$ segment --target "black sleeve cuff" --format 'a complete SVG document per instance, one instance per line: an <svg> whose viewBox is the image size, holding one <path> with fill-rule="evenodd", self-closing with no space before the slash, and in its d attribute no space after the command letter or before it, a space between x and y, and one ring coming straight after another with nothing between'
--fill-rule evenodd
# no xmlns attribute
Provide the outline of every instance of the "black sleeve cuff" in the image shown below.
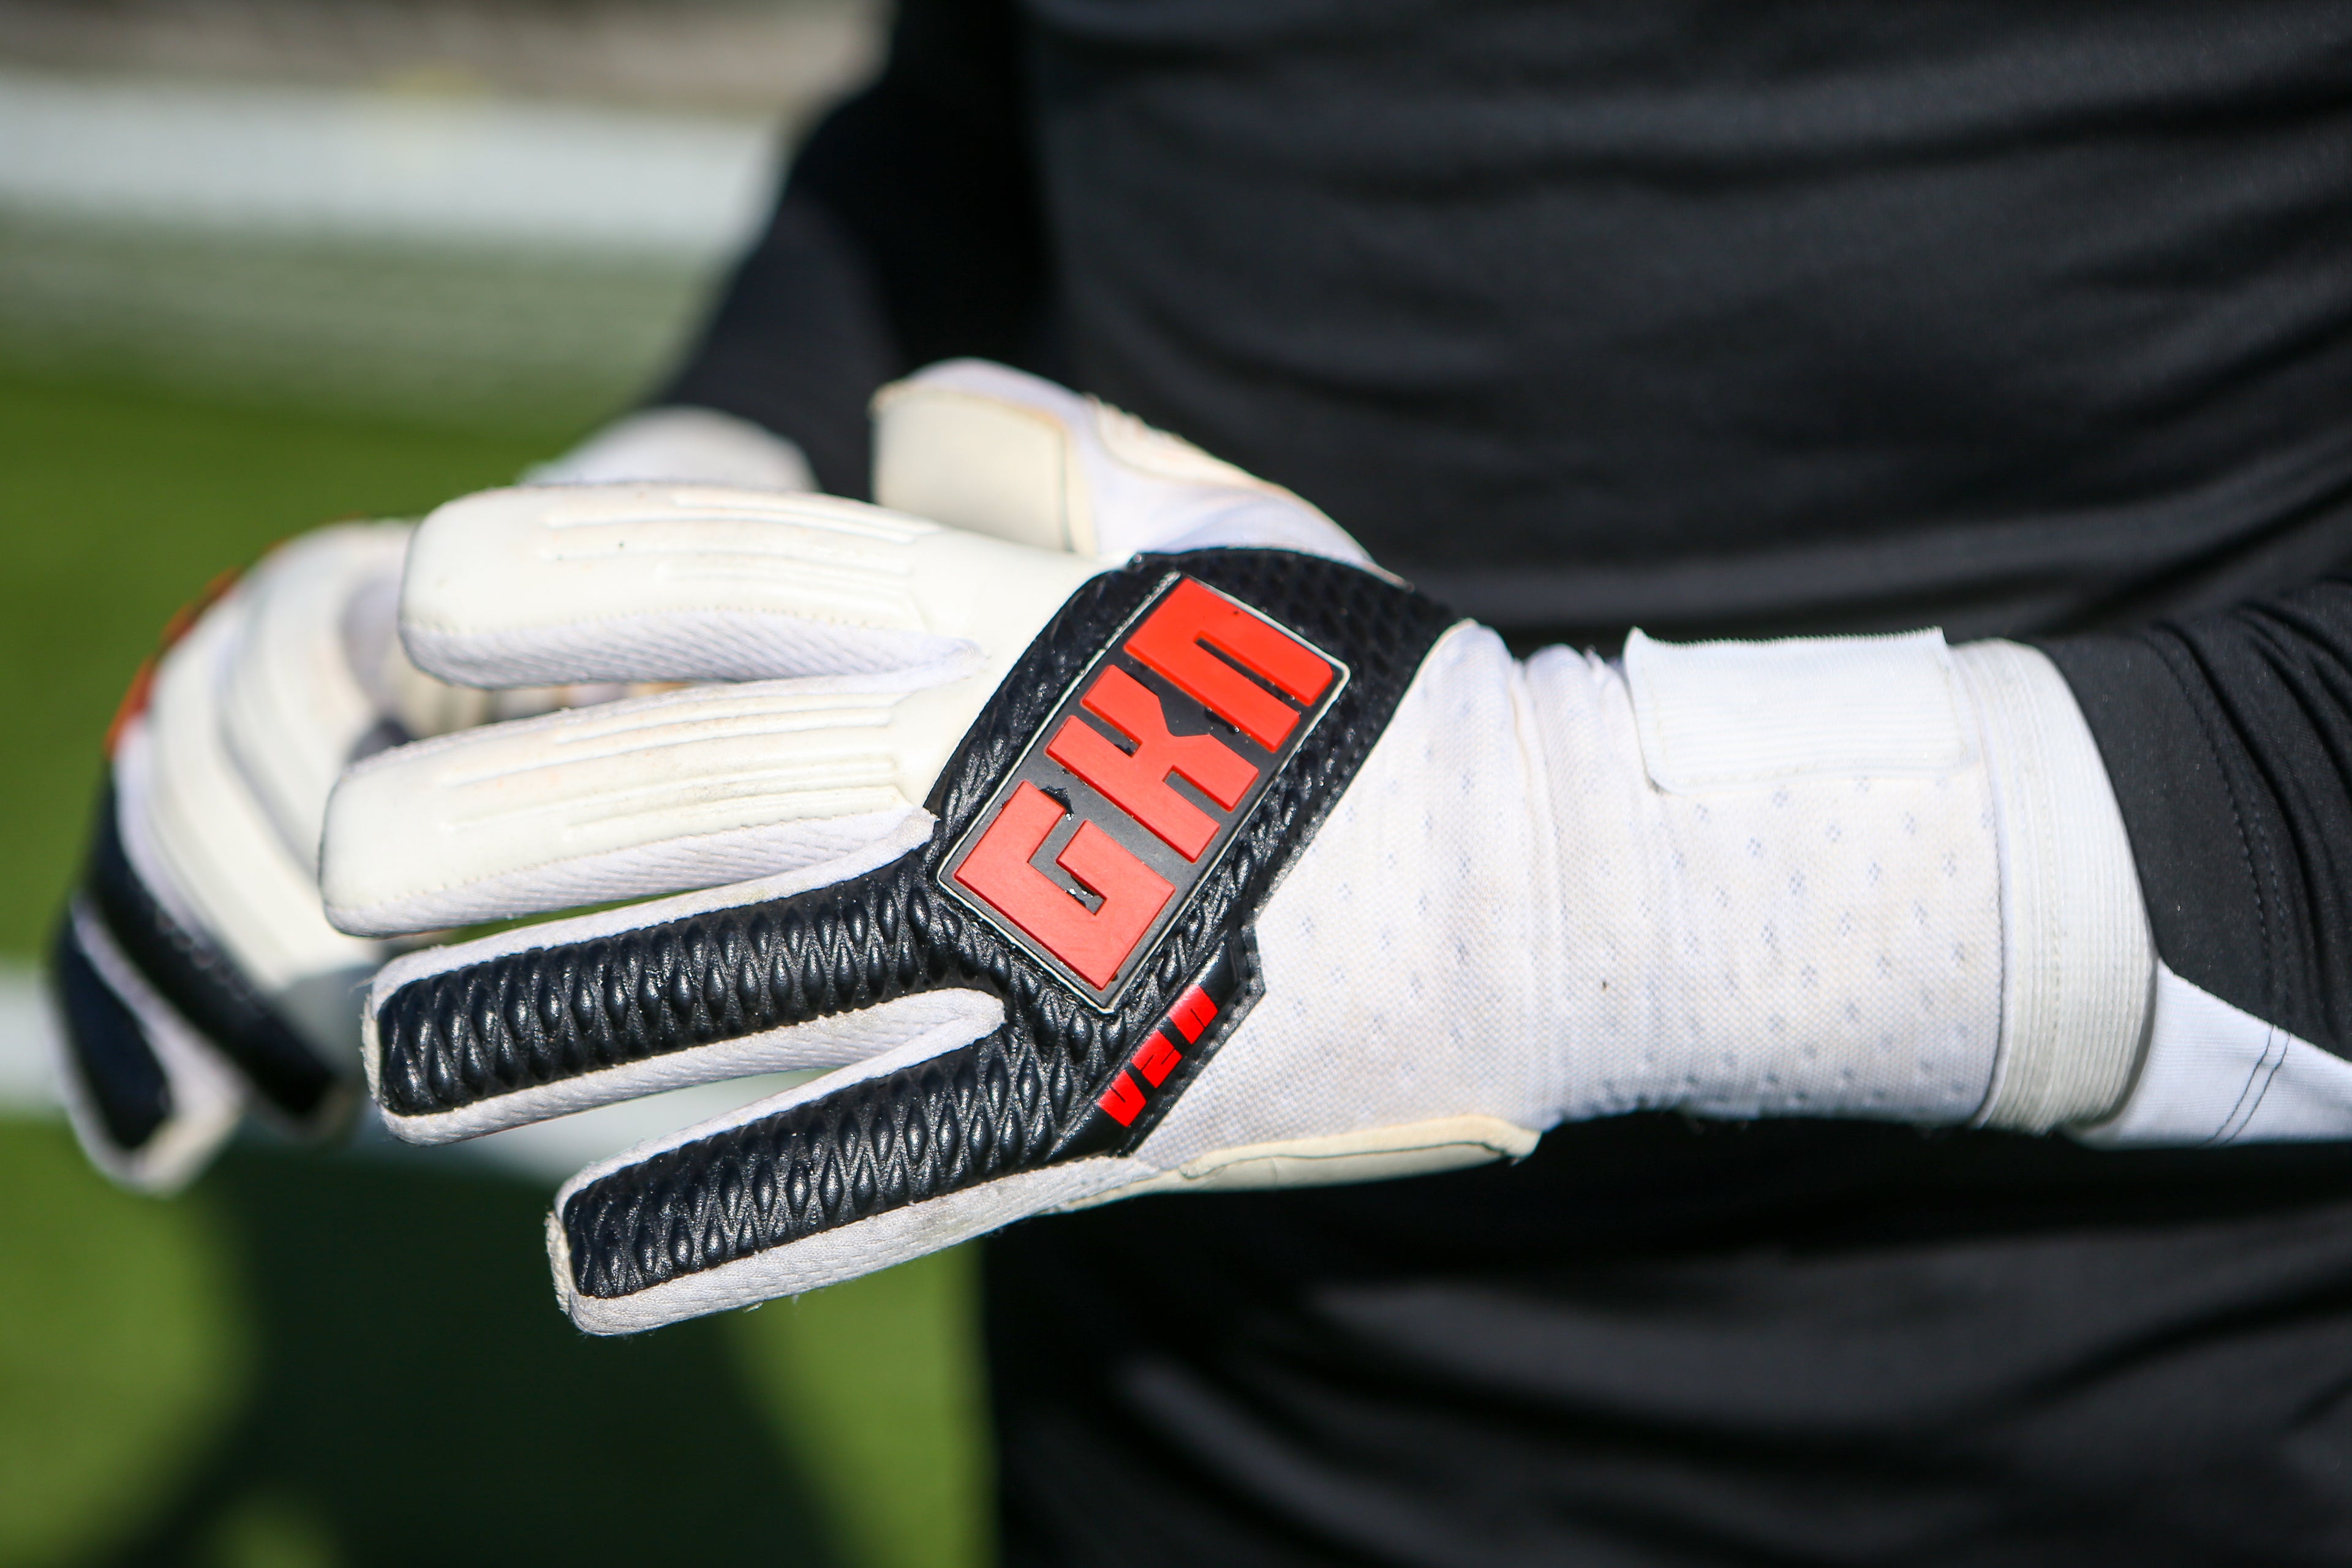
<svg viewBox="0 0 2352 1568"><path fill-rule="evenodd" d="M2330 581L2238 608L2132 633L2058 638L2041 645L2068 680L2101 752L2126 827L2158 954L2176 973L2228 1003L2340 1056L2352 1056L2352 582Z"/></svg>
<svg viewBox="0 0 2352 1568"><path fill-rule="evenodd" d="M793 440L803 450L821 487L832 493L865 499L870 485L870 441L866 406L874 390L905 369L869 267L856 242L823 205L805 197L787 196L766 235L740 265L685 363L650 402L708 406L747 418Z"/></svg>

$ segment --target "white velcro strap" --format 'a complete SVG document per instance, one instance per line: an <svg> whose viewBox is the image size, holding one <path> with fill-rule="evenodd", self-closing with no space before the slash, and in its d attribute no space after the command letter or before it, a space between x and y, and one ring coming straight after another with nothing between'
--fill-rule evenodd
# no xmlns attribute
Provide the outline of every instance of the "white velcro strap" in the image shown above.
<svg viewBox="0 0 2352 1568"><path fill-rule="evenodd" d="M1935 776L1969 766L1973 752L1959 710L1948 650L1937 629L1887 637L1808 637L1763 642L1662 643L1636 629L1628 638L1623 659L1648 775L1664 791L1692 794L1810 777Z"/></svg>
<svg viewBox="0 0 2352 1568"><path fill-rule="evenodd" d="M1672 647L1635 637L1622 678L1604 663L1548 649L1528 669L1559 832L1573 1056L1565 1113L1578 1117L1664 1106L1711 1115L1859 1115L1933 1124L1965 1122L1983 1103L1998 1056L2000 1011L2000 902L1992 796L1939 635Z"/></svg>

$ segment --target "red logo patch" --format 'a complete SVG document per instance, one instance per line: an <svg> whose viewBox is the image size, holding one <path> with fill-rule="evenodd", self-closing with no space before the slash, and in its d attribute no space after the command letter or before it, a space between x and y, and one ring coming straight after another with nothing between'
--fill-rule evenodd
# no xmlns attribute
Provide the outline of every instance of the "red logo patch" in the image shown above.
<svg viewBox="0 0 2352 1568"><path fill-rule="evenodd" d="M1052 968L1098 1009L1110 1010L1278 773L1345 685L1346 667L1269 618L1192 578L1174 575L1076 683L946 859L940 885ZM1174 1063L1134 1063L1155 1086Z"/></svg>

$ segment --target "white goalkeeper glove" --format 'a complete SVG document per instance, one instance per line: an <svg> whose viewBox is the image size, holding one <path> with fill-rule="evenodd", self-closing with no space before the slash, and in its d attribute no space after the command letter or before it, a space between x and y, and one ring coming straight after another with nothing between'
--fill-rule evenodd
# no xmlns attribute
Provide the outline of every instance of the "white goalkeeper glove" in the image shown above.
<svg viewBox="0 0 2352 1568"><path fill-rule="evenodd" d="M168 1192L200 1169L249 1107L286 1131L310 1137L335 1130L355 1100L360 986L390 951L327 926L316 888L320 833L330 788L354 754L398 741L616 694L585 688L488 692L445 686L409 665L394 636L394 612L410 525L387 523L323 528L282 545L216 600L189 612L135 684L109 740L109 776L84 876L54 942L52 968L60 1019L58 1077L75 1128L94 1163L127 1185ZM548 483L685 477L782 489L808 485L807 466L792 444L714 410L665 407L625 416L538 473Z"/></svg>
<svg viewBox="0 0 2352 1568"><path fill-rule="evenodd" d="M327 925L315 889L318 829L335 775L391 717L399 679L391 616L408 528L384 523L326 528L284 544L188 623L137 680L109 740L110 768L84 876L57 934L52 964L61 1021L59 1079L83 1146L100 1167L128 1184L159 1192L177 1186L206 1161L249 1103L289 1131L314 1135L338 1126L354 1100L355 989L383 959L383 944L350 938Z"/></svg>
<svg viewBox="0 0 2352 1568"><path fill-rule="evenodd" d="M1013 373L967 363L926 374L879 400L877 494L995 536L843 501L668 487L495 492L451 504L423 525L403 595L403 632L418 662L454 680L738 680L449 736L370 758L340 784L329 811L323 886L337 924L373 936L614 900L662 897L394 960L371 989L364 1061L388 1121L404 1138L438 1142L687 1083L814 1066L835 1074L589 1167L560 1192L548 1232L562 1303L584 1329L618 1332L830 1283L1049 1209L1152 1191L1373 1179L1526 1153L1558 1121L1648 1106L2044 1127L2105 1113L2124 1092L2147 994L2147 943L2120 824L2066 689L2041 656L2002 644L1949 652L1937 636L1675 648L1635 637L1623 668L1557 648L1528 663L1378 571L1311 506L1100 406Z"/></svg>

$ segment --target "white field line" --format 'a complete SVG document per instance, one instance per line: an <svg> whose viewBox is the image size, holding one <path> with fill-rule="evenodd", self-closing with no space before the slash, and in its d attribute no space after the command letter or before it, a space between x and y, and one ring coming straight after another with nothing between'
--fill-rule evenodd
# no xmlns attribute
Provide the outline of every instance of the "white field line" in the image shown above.
<svg viewBox="0 0 2352 1568"><path fill-rule="evenodd" d="M13 963L0 969L0 1112L35 1111L47 1114L58 1105L47 1044L54 1027L45 991L36 973L26 966Z"/></svg>
<svg viewBox="0 0 2352 1568"><path fill-rule="evenodd" d="M58 217L208 228L254 236L583 249L607 255L696 259L721 257L751 239L765 214L778 173L781 134L769 121L593 107L352 89L58 76L0 67L0 209Z"/></svg>

